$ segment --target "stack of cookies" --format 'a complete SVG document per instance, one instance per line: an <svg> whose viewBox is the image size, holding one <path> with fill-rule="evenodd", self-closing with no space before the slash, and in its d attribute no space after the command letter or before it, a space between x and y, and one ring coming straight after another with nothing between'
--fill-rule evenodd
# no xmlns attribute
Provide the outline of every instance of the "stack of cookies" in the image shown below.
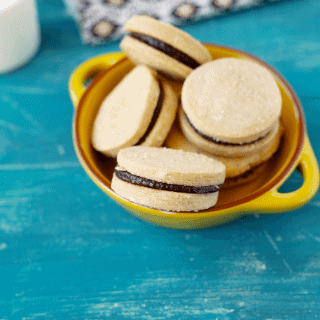
<svg viewBox="0 0 320 320"><path fill-rule="evenodd" d="M146 16L134 16L124 25L128 35L122 40L120 47L136 65L122 80L104 100L95 119L92 136L93 148L109 157L117 158L118 164L114 172L111 188L123 198L142 205L166 211L196 211L209 208L215 205L222 185L231 187L254 179L264 168L264 164L278 149L282 132L280 121L282 101L280 90L270 71L253 61L234 58L222 58L213 60L206 47L186 33L179 29ZM171 86L173 80L183 84L178 96ZM174 125L175 118L178 125Z"/></svg>
<svg viewBox="0 0 320 320"><path fill-rule="evenodd" d="M190 151L199 152L214 156L226 165L226 185L231 186L246 182L255 178L263 169L263 164L275 153L279 146L282 133L280 119L282 100L279 88L271 73L259 64L250 61L234 58L222 58L207 63L196 69L188 76L183 85L181 95L181 105L178 112L178 118L182 132L180 141L174 140L171 135L167 138L166 147L181 148Z"/></svg>

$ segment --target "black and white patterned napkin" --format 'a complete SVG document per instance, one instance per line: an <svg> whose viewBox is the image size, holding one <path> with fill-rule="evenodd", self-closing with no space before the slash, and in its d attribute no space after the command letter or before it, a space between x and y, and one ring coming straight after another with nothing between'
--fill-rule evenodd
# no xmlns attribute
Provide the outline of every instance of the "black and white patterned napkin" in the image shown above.
<svg viewBox="0 0 320 320"><path fill-rule="evenodd" d="M84 43L94 45L96 45L121 38L125 33L123 26L132 15L148 15L167 23L178 25L182 25L190 22L194 22L220 15L229 14L236 11L269 3L280 1L281 0L184 0L65 0L72 14L79 25L81 37Z"/></svg>

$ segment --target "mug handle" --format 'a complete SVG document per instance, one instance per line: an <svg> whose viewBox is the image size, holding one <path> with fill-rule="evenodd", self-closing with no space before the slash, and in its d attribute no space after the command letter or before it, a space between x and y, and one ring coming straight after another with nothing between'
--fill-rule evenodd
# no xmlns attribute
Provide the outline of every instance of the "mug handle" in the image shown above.
<svg viewBox="0 0 320 320"><path fill-rule="evenodd" d="M296 168L302 173L304 181L302 186L298 190L287 193L279 193L278 190L282 183L276 186L268 192L247 204L245 206L246 211L249 211L253 213L271 213L291 211L300 207L309 201L316 193L319 187L319 169L318 164L307 135L305 133L305 139L301 155Z"/></svg>
<svg viewBox="0 0 320 320"><path fill-rule="evenodd" d="M100 55L86 61L77 67L73 72L70 77L69 82L69 92L72 102L76 109L82 96L87 88L85 85L86 81L99 75L103 71L108 69L119 61L125 57L125 53L117 52L116 53L112 53Z"/></svg>

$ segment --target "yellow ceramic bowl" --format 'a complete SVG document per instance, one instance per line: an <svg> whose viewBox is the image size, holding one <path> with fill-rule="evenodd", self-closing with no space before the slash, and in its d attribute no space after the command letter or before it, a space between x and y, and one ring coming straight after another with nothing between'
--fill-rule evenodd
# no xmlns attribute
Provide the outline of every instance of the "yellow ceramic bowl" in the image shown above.
<svg viewBox="0 0 320 320"><path fill-rule="evenodd" d="M319 172L318 165L307 135L305 121L302 108L297 97L286 80L267 64L251 55L234 49L210 44L205 44L213 58L232 57L255 61L265 66L273 73L280 88L283 100L283 108L281 118L285 131L280 148L273 158L268 163L267 168L257 180L238 187L220 190L218 203L212 208L194 213L168 213L134 204L119 197L111 188L112 175L116 161L102 156L93 149L91 143L91 134L94 120L101 102L117 83L133 68L133 64L121 53L108 54L96 57L87 61L78 67L71 76L69 86L70 94L76 110L73 125L73 137L75 149L82 166L94 182L109 196L125 208L137 216L148 221L159 225L173 228L188 229L203 228L222 224L252 213L275 213L293 210L307 203L316 194L319 184ZM279 188L297 167L302 172L304 181L302 186L298 190L288 193L278 193ZM94 77L95 78L87 89L84 84L87 80ZM180 89L179 85L175 85L176 90Z"/></svg>

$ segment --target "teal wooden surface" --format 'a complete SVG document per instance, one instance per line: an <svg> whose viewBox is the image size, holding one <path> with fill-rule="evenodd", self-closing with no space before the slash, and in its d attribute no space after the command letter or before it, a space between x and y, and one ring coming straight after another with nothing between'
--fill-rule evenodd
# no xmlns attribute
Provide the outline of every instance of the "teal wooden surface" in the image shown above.
<svg viewBox="0 0 320 320"><path fill-rule="evenodd" d="M317 319L320 315L320 199L319 192L307 205L293 212L270 215L252 215L226 225L202 230L186 231L173 230L155 226L136 218L111 201L89 178L79 164L73 148L71 134L73 108L68 93L68 79L73 70L85 60L99 54L119 50L119 42L97 47L89 47L81 43L77 27L60 0L38 0L42 37L42 45L36 57L25 67L9 75L0 76L0 319L274 319ZM316 155L320 160L320 2L316 0L291 0L184 27L186 31L202 41L227 45L250 52L272 65L289 81L302 102L307 122L308 133ZM296 171L281 189L285 193L299 188L302 182L301 176Z"/></svg>

